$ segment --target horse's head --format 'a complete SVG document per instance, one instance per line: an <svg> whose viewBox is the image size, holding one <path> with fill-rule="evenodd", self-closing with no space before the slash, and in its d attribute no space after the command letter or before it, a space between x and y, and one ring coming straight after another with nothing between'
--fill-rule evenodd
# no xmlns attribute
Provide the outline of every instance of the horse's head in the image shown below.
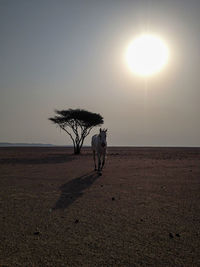
<svg viewBox="0 0 200 267"><path fill-rule="evenodd" d="M106 146L107 142L106 141L107 133L107 129L103 129L103 131L100 127L99 137L100 139L100 143L103 148Z"/></svg>

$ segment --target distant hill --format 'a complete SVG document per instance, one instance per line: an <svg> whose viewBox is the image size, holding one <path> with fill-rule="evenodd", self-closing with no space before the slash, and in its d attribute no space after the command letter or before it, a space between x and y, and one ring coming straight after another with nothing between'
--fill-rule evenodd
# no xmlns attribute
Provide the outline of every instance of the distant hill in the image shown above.
<svg viewBox="0 0 200 267"><path fill-rule="evenodd" d="M54 146L56 145L48 144L32 143L14 143L2 142L1 144L0 142L0 147L10 147L10 146L14 147L12 146L17 147L15 146L23 147L21 146L26 147L26 146L29 147L31 146L36 147L42 147L40 146L45 147L49 147Z"/></svg>

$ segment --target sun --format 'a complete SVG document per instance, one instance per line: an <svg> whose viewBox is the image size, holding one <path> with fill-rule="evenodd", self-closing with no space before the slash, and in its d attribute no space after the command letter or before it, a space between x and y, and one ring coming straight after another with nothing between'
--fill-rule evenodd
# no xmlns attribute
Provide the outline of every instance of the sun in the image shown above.
<svg viewBox="0 0 200 267"><path fill-rule="evenodd" d="M127 61L129 67L133 73L142 76L150 76L157 73L162 70L163 67L167 64L169 56L169 50L167 46L163 40L157 36L150 34L142 34L131 42L128 47L126 51L126 63Z"/></svg>

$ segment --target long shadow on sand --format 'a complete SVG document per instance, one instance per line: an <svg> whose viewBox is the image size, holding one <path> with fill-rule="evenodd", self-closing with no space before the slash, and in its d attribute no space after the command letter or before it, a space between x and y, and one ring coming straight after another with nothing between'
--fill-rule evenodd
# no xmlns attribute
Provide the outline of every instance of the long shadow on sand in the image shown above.
<svg viewBox="0 0 200 267"><path fill-rule="evenodd" d="M61 187L60 186L61 194L54 207L53 206L53 210L60 209L65 209L80 197L84 194L84 190L90 187L95 181L99 176L97 173L92 172L89 173L74 179L65 184L64 183Z"/></svg>
<svg viewBox="0 0 200 267"><path fill-rule="evenodd" d="M61 154L51 154L49 155L44 155L42 158L41 156L37 158L6 158L0 159L0 164L51 164L62 163L70 161L71 161L75 158L71 155Z"/></svg>

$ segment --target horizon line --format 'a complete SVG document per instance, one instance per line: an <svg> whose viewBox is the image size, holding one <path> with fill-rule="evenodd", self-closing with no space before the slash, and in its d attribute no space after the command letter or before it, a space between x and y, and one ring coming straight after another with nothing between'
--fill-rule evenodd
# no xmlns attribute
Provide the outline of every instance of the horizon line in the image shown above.
<svg viewBox="0 0 200 267"><path fill-rule="evenodd" d="M26 146L27 147L35 147L33 146L42 147L64 147L73 148L73 145L60 145L41 143L27 143L21 142L17 143L7 142L0 142L0 147L22 147ZM184 148L200 148L200 145L111 145L107 147L126 147L143 148L147 147L152 148L157 148L161 147L166 148L179 148L177 147ZM83 145L83 149L85 146L85 148L92 147L89 145Z"/></svg>

